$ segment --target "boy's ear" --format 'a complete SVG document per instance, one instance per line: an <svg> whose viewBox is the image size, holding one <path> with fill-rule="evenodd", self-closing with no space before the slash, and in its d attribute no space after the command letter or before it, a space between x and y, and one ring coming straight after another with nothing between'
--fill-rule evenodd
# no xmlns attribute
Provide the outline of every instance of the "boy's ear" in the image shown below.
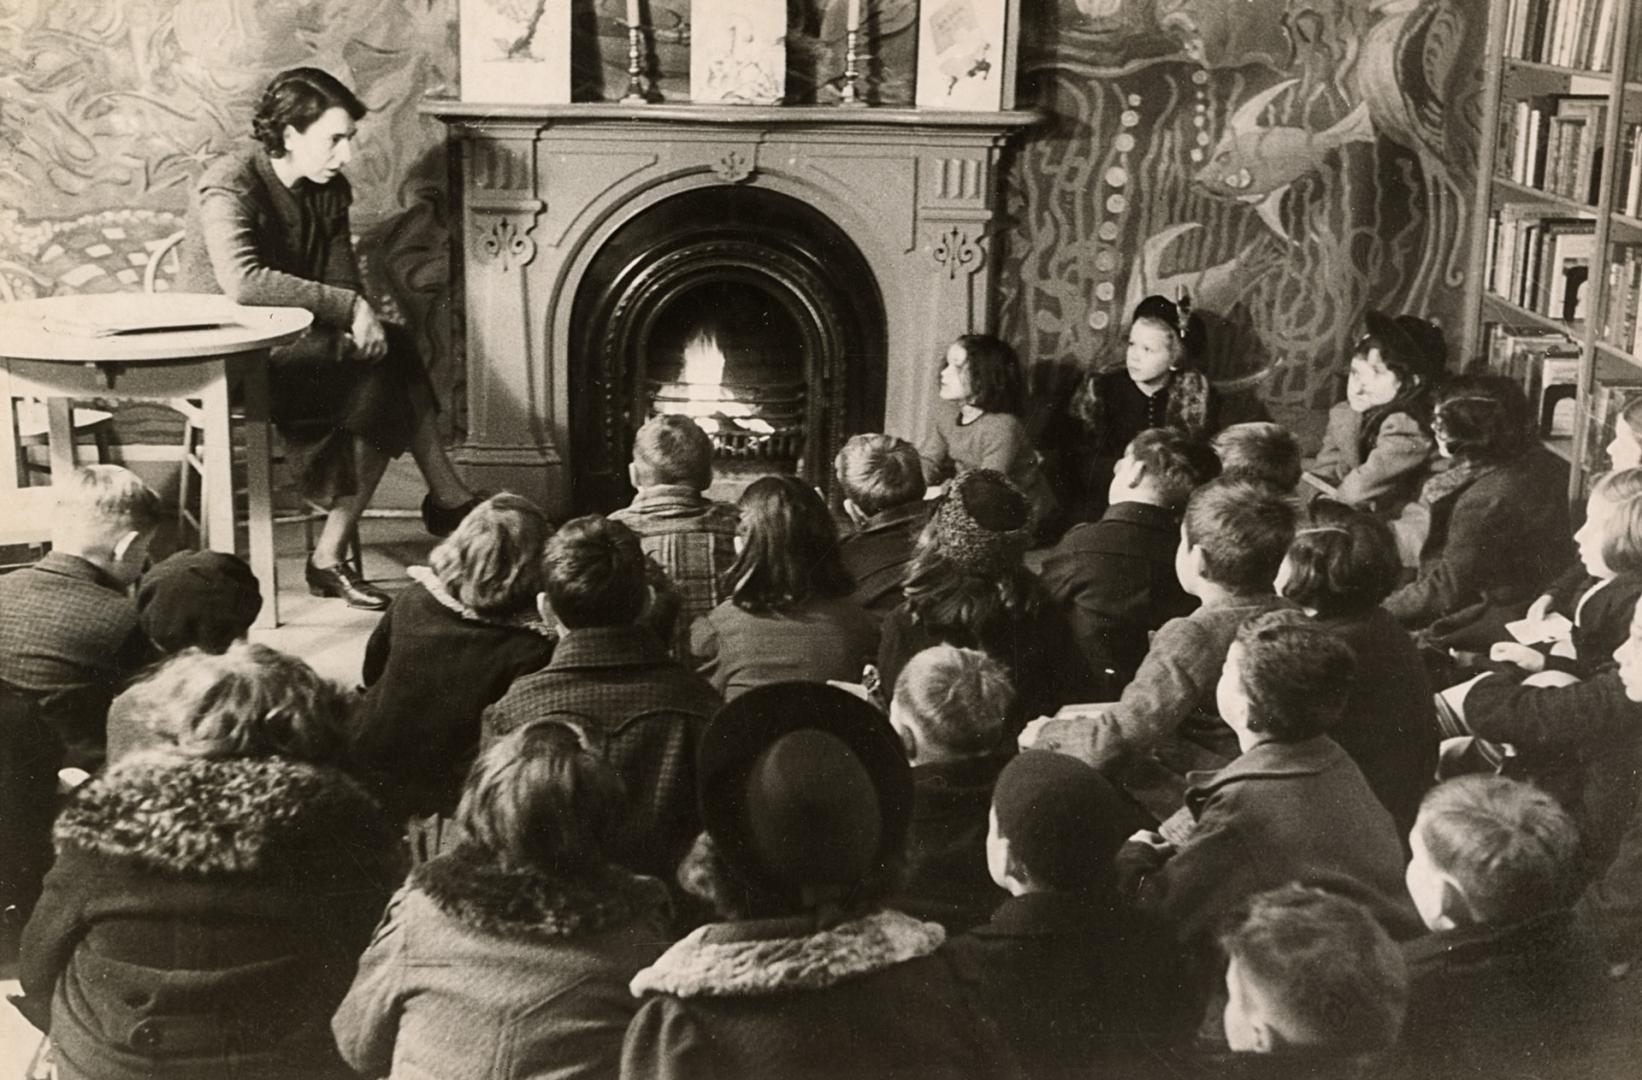
<svg viewBox="0 0 1642 1080"><path fill-rule="evenodd" d="M842 502L843 508L850 519L858 526L864 523L868 516L852 499L845 497Z"/></svg>
<svg viewBox="0 0 1642 1080"><path fill-rule="evenodd" d="M1453 927L1461 927L1475 924L1477 920L1473 909L1459 884L1447 874L1442 874L1441 879L1441 891L1439 901L1439 917Z"/></svg>
<svg viewBox="0 0 1642 1080"><path fill-rule="evenodd" d="M555 626L560 625L545 591L536 593L536 605L539 616L544 623Z"/></svg>
<svg viewBox="0 0 1642 1080"><path fill-rule="evenodd" d="M919 742L918 734L914 728L896 715L896 711L892 711L891 718L892 727L899 739L910 765L917 762Z"/></svg>
<svg viewBox="0 0 1642 1080"><path fill-rule="evenodd" d="M628 476L630 483L636 489L641 488L644 486L640 481L640 474L638 464L630 461L627 468Z"/></svg>

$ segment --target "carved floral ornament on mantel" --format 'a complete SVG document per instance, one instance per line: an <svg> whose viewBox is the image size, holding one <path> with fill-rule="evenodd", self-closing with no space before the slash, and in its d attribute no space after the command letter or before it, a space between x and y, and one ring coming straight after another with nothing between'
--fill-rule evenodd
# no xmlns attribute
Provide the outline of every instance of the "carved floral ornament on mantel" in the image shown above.
<svg viewBox="0 0 1642 1080"><path fill-rule="evenodd" d="M483 261L498 263L501 271L505 273L511 270L514 265L523 266L529 263L536 254L536 243L527 235L534 222L520 215L497 215L491 224L480 236L478 242L478 251Z"/></svg>
<svg viewBox="0 0 1642 1080"><path fill-rule="evenodd" d="M950 280L955 280L960 270L970 274L977 272L985 264L986 250L979 240L971 238L969 231L956 224L938 235L931 253L935 262L946 269Z"/></svg>
<svg viewBox="0 0 1642 1080"><path fill-rule="evenodd" d="M729 149L712 165L712 171L717 178L727 184L741 183L749 179L755 171L754 164L751 156L738 149Z"/></svg>

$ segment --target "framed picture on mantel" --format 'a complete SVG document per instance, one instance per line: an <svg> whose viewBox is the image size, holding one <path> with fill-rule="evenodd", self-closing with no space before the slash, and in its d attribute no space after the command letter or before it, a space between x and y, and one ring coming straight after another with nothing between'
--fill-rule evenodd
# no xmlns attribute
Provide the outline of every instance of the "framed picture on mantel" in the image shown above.
<svg viewBox="0 0 1642 1080"><path fill-rule="evenodd" d="M779 104L785 93L787 12L786 0L713 0L691 6L691 101L699 103L736 104Z"/></svg>
<svg viewBox="0 0 1642 1080"><path fill-rule="evenodd" d="M917 108L986 111L1013 109L1019 0L924 0L920 3L916 100Z"/></svg>
<svg viewBox="0 0 1642 1080"><path fill-rule="evenodd" d="M571 99L571 0L459 0L459 39L461 98L466 101L526 104L568 103Z"/></svg>

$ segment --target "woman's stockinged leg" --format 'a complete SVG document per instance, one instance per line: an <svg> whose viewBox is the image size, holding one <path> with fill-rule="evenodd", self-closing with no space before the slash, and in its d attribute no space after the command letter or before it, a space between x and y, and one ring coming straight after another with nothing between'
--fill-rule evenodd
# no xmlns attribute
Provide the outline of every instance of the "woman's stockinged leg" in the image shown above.
<svg viewBox="0 0 1642 1080"><path fill-rule="evenodd" d="M428 485L433 500L439 507L452 508L460 506L473 498L473 493L456 471L439 438L434 413L421 410L411 436L410 451Z"/></svg>
<svg viewBox="0 0 1642 1080"><path fill-rule="evenodd" d="M349 538L355 530L385 472L389 458L367 440L354 437L355 467L357 486L354 494L337 498L330 509L315 545L311 561L316 568L328 568L341 561Z"/></svg>

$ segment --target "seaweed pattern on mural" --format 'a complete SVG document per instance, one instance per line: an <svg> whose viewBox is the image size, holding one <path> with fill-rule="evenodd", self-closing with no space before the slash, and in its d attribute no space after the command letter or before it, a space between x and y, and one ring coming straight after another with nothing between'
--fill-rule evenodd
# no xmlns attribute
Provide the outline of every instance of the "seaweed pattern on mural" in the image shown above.
<svg viewBox="0 0 1642 1080"><path fill-rule="evenodd" d="M1475 151L1477 77L1455 62L1482 29L1467 22L1462 0L1260 0L1245 18L1289 26L1284 47L1225 31L1208 41L1185 4L1157 1L1148 24L1124 3L1078 4L1108 12L1107 20L1061 15L1067 24L1029 44L1022 74L1053 125L1024 141L1009 164L1002 281L1002 330L1030 359L1037 410L1054 410L1087 369L1118 363L1128 310L1146 293L1188 289L1210 323L1209 372L1225 390L1254 389L1272 414L1296 419L1332 403L1352 337L1368 307L1425 312L1456 328L1467 243L1466 213ZM1167 31L1179 45L1160 55L1158 33ZM1125 59L1126 42L1140 55Z"/></svg>
<svg viewBox="0 0 1642 1080"><path fill-rule="evenodd" d="M354 222L371 292L384 307L409 322L431 361L448 357L448 245L442 200L447 186L443 128L417 114L416 101L430 88L455 84L455 0L0 0L0 291L22 296L138 288L142 264L167 234L180 228L191 182L206 163L246 137L257 96L274 72L300 64L326 68L350 84L370 108L348 170L355 192ZM444 396L460 402L458 366L434 371Z"/></svg>

